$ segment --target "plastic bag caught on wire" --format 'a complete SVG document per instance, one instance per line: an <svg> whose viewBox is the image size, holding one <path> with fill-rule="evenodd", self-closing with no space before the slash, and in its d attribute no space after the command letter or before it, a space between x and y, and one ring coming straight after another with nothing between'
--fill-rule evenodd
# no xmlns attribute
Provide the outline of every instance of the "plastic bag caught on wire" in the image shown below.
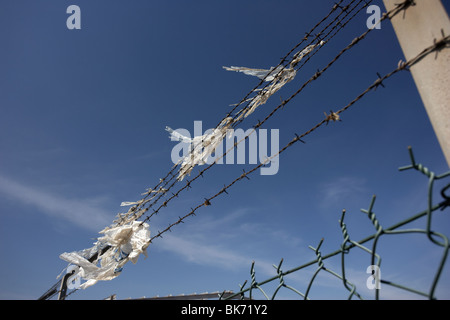
<svg viewBox="0 0 450 320"><path fill-rule="evenodd" d="M293 59L290 64L291 67L295 67L303 58L305 56L312 52L316 47L321 46L326 43L324 42L326 41L320 41L320 42L308 46L302 50L293 55Z"/></svg>
<svg viewBox="0 0 450 320"><path fill-rule="evenodd" d="M185 157L180 160L181 165L177 179L181 182L185 176L190 174L193 168L197 165L201 165L205 164L208 158L216 149L219 146L233 122L233 118L227 116L211 133L191 138L187 137L168 127L165 128L170 134L170 139L185 142L190 144L189 152Z"/></svg>
<svg viewBox="0 0 450 320"><path fill-rule="evenodd" d="M224 66L223 68L228 71L232 71L244 73L244 74L258 77L258 78L267 82L273 81L276 77L278 73L286 68L280 65L275 68L273 66L269 69L260 69L244 67L238 67L234 66L228 67ZM324 41L321 41L317 44L310 45L293 55L293 59L290 64L290 67L295 67L303 58L305 56L312 52L316 47L325 43Z"/></svg>
<svg viewBox="0 0 450 320"><path fill-rule="evenodd" d="M113 227L130 223L135 220L139 219L142 215L146 213L148 209L142 207L147 203L151 201L159 194L167 192L167 190L161 186L157 189L148 188L146 192L142 194L145 197L138 201L134 201L130 202L130 201L121 202L120 206L124 207L131 206L126 213L117 213L117 219L113 221L113 225L105 228L101 232L105 231Z"/></svg>
<svg viewBox="0 0 450 320"><path fill-rule="evenodd" d="M324 41L320 41L319 43L310 45L293 55L293 58L288 68L280 65L275 68L273 66L269 69L254 69L246 67L238 67L234 66L228 67L223 67L225 70L230 71L241 72L248 75L255 76L267 82L271 82L270 84L261 90L253 97L245 101L250 101L248 107L240 111L240 114L236 121L251 114L261 105L266 103L269 98L286 84L294 79L296 75L295 67L303 58L305 56L312 52L316 47L324 44Z"/></svg>
<svg viewBox="0 0 450 320"><path fill-rule="evenodd" d="M241 109L241 114L237 117L237 121L243 117L245 118L251 114L255 111L257 107L266 103L268 99L286 84L294 79L297 71L293 68L285 68L280 72L268 86L258 92L258 94L250 100L248 107L242 110Z"/></svg>
<svg viewBox="0 0 450 320"><path fill-rule="evenodd" d="M269 70L265 69L256 69L244 67L235 67L237 66L226 67L224 66L223 68L228 71L234 71L244 73L244 74L258 77L260 79L268 82L274 80L275 76L282 70L285 68L281 65L275 68L271 67Z"/></svg>
<svg viewBox="0 0 450 320"><path fill-rule="evenodd" d="M79 267L79 274L86 282L80 285L81 290L87 288L93 285L99 281L106 281L111 280L119 276L124 265L129 261L136 263L140 254L147 256L146 250L150 242L150 232L148 224L137 221L133 221L132 223L125 225L111 228L102 232L104 235L95 242L93 247L79 251L60 254L60 258ZM92 262L88 260L97 253L96 259Z"/></svg>

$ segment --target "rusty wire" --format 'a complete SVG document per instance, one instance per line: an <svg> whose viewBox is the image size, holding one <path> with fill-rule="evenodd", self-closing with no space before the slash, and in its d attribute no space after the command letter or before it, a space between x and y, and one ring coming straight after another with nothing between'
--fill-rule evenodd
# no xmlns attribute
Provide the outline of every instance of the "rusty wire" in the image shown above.
<svg viewBox="0 0 450 320"><path fill-rule="evenodd" d="M400 63L396 69L381 77L379 74L377 79L365 90L344 107L337 111L331 113L339 115L355 104L358 101L363 98L366 94L382 85L384 81L401 71L407 70L412 66L417 63L430 53L438 51L449 44L450 36L446 36L441 39L422 51L415 57L403 63ZM234 179L232 182L225 186L215 194L193 208L191 208L191 211L171 224L165 230L157 232L157 235L153 236L150 241L160 236L165 232L169 231L173 226L183 222L184 219L195 214L200 207L211 205L211 201L226 191L237 182L245 178L249 179L247 176L266 164L262 162L255 166L248 172L243 171L243 173ZM307 81L290 97L281 103L261 122L256 126L258 127L267 120L278 110L300 93L307 84L317 79L324 72L346 52L367 36L371 29L369 29L354 40L346 47L325 67L313 76ZM304 142L302 139L330 121L329 115L301 135L295 134L294 138L268 160L278 156L291 146L298 142ZM406 8L406 4L399 4L396 8L383 15L382 19L391 18ZM167 203L164 203L149 216L144 219L143 222L148 221L152 215L158 212ZM192 180L189 183L201 176L206 170L212 166L212 164L203 170ZM170 198L171 200L179 194L188 184ZM410 0L405 1L405 3L410 3ZM246 139L248 135L243 140Z"/></svg>
<svg viewBox="0 0 450 320"><path fill-rule="evenodd" d="M208 166L200 171L196 176L191 179L187 179L187 184L174 193L161 205L150 214L144 221L148 221L152 216L156 214L173 199L179 196L182 191L191 187L191 183L203 176L203 174L217 163L217 161L226 156L231 150L235 148L241 143L248 139L251 134L272 116L277 111L282 107L283 107L294 97L299 94L301 90L312 81L318 79L317 74L315 74L305 83L303 85L299 91L297 92L287 100L282 101L280 105L263 120L254 125L252 131L240 140L235 142L233 146L228 150L227 150L212 163ZM330 40L352 20L356 15L358 13L370 3L370 1L364 1L365 5L358 9L347 21L343 22L347 16L355 10L364 0L360 0L354 7L350 8L351 4L356 1L354 0L349 4L342 8L340 15L345 12L344 18L338 20L337 17L332 21L319 32L311 43L320 39L327 39L327 43ZM307 57L300 67L296 68L298 70L304 66L318 50ZM325 34L324 38L319 38L319 35L325 32L334 22L334 26ZM305 39L303 39L301 43L297 44L283 59L283 60L299 46ZM339 7L340 3L337 3L326 17L329 17L331 13ZM147 210L159 200L164 195L160 194L157 198L147 209ZM169 191L178 181L174 181L168 188ZM337 61L337 58L334 58L332 63L328 64L327 69L331 66L331 64ZM239 113L249 107L247 104ZM173 174L170 180L175 179ZM312 30L313 30L318 26L316 25ZM335 30L333 34L330 33ZM326 71L327 70L323 70L322 73ZM342 55L343 51L339 54ZM312 32L311 30L308 34Z"/></svg>
<svg viewBox="0 0 450 320"><path fill-rule="evenodd" d="M325 22L337 9L341 9L337 16L324 27L315 35L313 40L309 44L325 39L328 42L353 19L359 12L370 4L373 0L351 0L348 4L343 7L341 5L344 0L341 0L333 5L329 13L316 24L281 60L277 67L288 61L287 57L305 42L323 22ZM164 178L160 179L159 183L151 189L156 190L163 187L166 191L156 195L151 203L144 208L144 204L136 206L133 210L134 213L141 212L137 218L143 215L155 205L179 182L176 178L175 170L178 165L174 165ZM217 163L213 162L191 179L186 178L186 184L176 192L171 194L158 208L154 209L144 221L148 221L152 216L159 213L162 208L167 207L170 201L179 196L180 193L191 188L191 183L204 176L204 173ZM253 131L240 140L234 143L233 147L228 150L220 156L217 160L219 160L226 156L229 152L243 142L272 115L269 115L263 122L259 122L253 127ZM245 101L256 90L264 83L264 79L270 75L270 71L262 81L254 88L230 111L224 119L232 114L235 109ZM297 71L303 67L320 49L320 47L305 58L303 63L297 69ZM232 118L235 119L237 115L248 109L249 105L247 104ZM361 7L347 19L348 16L364 1L364 5ZM233 122L233 126L243 120ZM150 194L145 196L142 200L147 199ZM282 102L283 106L289 101ZM262 88L266 88L268 84ZM330 28L328 32L325 31Z"/></svg>

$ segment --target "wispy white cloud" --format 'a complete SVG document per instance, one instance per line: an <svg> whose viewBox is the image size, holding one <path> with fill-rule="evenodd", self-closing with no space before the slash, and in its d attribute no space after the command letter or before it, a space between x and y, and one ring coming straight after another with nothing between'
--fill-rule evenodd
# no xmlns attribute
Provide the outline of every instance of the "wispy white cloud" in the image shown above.
<svg viewBox="0 0 450 320"><path fill-rule="evenodd" d="M320 189L321 197L323 201L321 202L322 206L330 206L345 205L348 201L360 196L367 194L367 189L365 180L361 178L348 176L346 176L337 178L332 181L326 182L320 185Z"/></svg>
<svg viewBox="0 0 450 320"><path fill-rule="evenodd" d="M283 244L287 247L298 249L306 247L303 240L299 237L291 234L283 230L275 228L271 225L255 222L248 222L240 225L239 228L244 233L255 237L259 235L265 235L266 241L276 241Z"/></svg>
<svg viewBox="0 0 450 320"><path fill-rule="evenodd" d="M236 244L236 239L241 240L242 238L237 236L244 230L240 227L247 225L241 221L249 221L245 218L253 210L244 208L240 208L218 218L204 217L199 219L182 232L166 234L156 245L159 249L177 254L183 259L192 263L211 266L229 270L249 270L252 262L255 261L255 268L257 272L266 276L272 276L276 274L276 271L272 264L277 262L268 261L270 258L258 256L256 252L261 250L253 250L260 243L254 234L250 235L256 245L248 243L244 246L240 246ZM264 234L264 238L271 235ZM285 241L292 241L290 238Z"/></svg>
<svg viewBox="0 0 450 320"><path fill-rule="evenodd" d="M255 269L258 274L268 277L276 275L276 271L272 264L264 259L252 257L247 253L236 250L235 245L231 248L221 244L209 244L202 241L189 239L188 237L180 236L169 234L158 244L159 248L176 254L180 256L187 261L204 266L209 266L226 270L249 270L253 260L255 263Z"/></svg>
<svg viewBox="0 0 450 320"><path fill-rule="evenodd" d="M99 231L105 226L111 223L111 213L100 206L104 202L98 198L84 199L70 199L62 195L43 190L41 187L26 185L0 175L0 192L20 203L37 208L42 213L50 217L66 221L88 230Z"/></svg>
<svg viewBox="0 0 450 320"><path fill-rule="evenodd" d="M164 237L164 241L162 241L157 245L162 249L170 251L179 255L191 262L203 265L219 266L227 269L240 268L244 266L248 266L251 262L251 259L239 254L235 251L224 246L208 244L199 241L187 239L186 237L180 236L176 236L171 234Z"/></svg>

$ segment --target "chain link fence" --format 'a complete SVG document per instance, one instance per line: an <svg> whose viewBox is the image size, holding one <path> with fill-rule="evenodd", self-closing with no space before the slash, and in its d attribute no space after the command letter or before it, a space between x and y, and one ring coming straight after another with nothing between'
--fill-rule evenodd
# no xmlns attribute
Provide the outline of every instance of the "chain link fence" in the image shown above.
<svg viewBox="0 0 450 320"><path fill-rule="evenodd" d="M416 163L412 149L408 147L411 164L398 170L415 170L428 178L426 209L407 218L389 227L383 227L379 219L374 212L376 196L373 196L367 209L360 210L366 214L374 229L374 233L362 239L356 241L351 238L350 233L344 220L346 211L342 212L339 224L342 234L342 242L336 250L326 254L322 253L320 249L324 239L320 239L316 247L310 246L315 256L313 260L286 271L282 270L283 259L274 268L277 275L262 281L256 281L255 263L251 264L250 275L250 281L245 281L238 291L221 299L225 300L234 298L251 299L255 297L255 291L259 294L257 298L276 299L280 292L287 290L294 293L301 299L309 299L311 290L319 274L326 273L339 280L348 292L347 299L364 299L358 288L347 275L348 264L346 258L352 251L361 250L368 254L367 261L369 275L366 284L368 288L374 291L374 299L381 299L381 285L390 286L413 294L420 298L437 299L436 292L448 256L449 240L445 234L438 232L432 222L432 218L437 214L448 214L450 203L450 197L449 193L450 183L446 184L440 191L440 200L433 199L433 191L436 180L449 181L450 171L438 175L420 163ZM438 248L441 252L440 259L435 269L428 271L433 274L429 289L411 287L402 283L383 278L381 273L382 265L382 258L378 250L378 244L382 238L389 242L393 240L392 236L400 236L407 234L422 234L422 240ZM309 280L305 288L301 290L293 287L286 282L286 276L295 273L300 273L310 266L316 266L313 274L304 273L304 278ZM339 255L341 259L341 270L332 270L326 266L326 260ZM408 228L408 226L417 221L423 224L423 228ZM267 288L269 284L276 285L269 295Z"/></svg>

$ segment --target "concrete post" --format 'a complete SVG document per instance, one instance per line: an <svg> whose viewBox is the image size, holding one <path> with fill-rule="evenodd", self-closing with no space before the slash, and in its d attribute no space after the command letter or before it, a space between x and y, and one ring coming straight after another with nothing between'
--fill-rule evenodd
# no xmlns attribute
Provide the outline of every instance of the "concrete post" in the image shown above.
<svg viewBox="0 0 450 320"><path fill-rule="evenodd" d="M450 48L445 48L438 53L437 58L434 54L430 54L417 64L411 67L411 72L420 95L447 162L450 168ZM433 44L433 39L439 40L442 36L441 29L447 37L450 33L450 21L445 9L440 0L415 0L416 5L409 7L405 12L401 12L394 17L391 21L406 60L414 57L424 49ZM386 9L390 10L395 7L395 4L402 1L397 0L383 0Z"/></svg>

